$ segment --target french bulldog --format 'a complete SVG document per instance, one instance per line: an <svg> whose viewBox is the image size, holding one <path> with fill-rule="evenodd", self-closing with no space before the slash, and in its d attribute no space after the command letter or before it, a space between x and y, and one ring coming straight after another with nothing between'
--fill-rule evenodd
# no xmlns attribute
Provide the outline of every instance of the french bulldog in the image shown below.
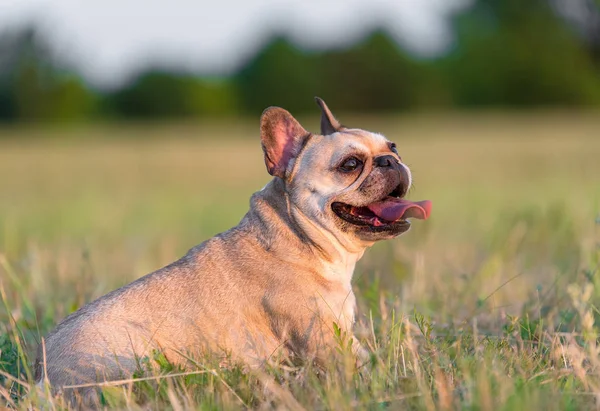
<svg viewBox="0 0 600 411"><path fill-rule="evenodd" d="M48 382L53 388L89 403L97 399L95 389L88 384L131 377L140 366L139 360L158 350L172 363L185 367L193 358L208 353L257 368L271 359L286 356L324 362L336 347L335 327L351 337L356 305L351 282L356 263L367 249L377 241L394 238L410 229L409 218L427 219L431 210L430 201L412 202L404 198L411 185L411 171L402 161L395 144L380 134L340 125L323 100L315 98L322 111L320 134L309 133L286 109L268 107L261 116L260 133L266 168L273 179L261 190L251 196L249 210L237 226L194 247L181 259L106 295L84 306L64 319L45 339L39 349L35 367L36 380ZM357 342L351 346L358 356L362 350Z"/></svg>

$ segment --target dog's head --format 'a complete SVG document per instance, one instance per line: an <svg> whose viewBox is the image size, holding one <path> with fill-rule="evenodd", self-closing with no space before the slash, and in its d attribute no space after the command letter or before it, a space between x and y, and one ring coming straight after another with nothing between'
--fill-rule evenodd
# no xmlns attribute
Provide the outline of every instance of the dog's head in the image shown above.
<svg viewBox="0 0 600 411"><path fill-rule="evenodd" d="M411 185L411 173L400 157L395 144L379 134L343 126L337 121L323 101L317 98L322 114L320 135L308 133L291 114L282 108L272 107L265 110L261 119L261 139L267 168L270 174L283 180L291 202L298 210L315 224L345 243L350 242L368 245L375 241L392 238L401 234L410 228L409 218L427 219L431 209L430 201L414 202L403 199Z"/></svg>

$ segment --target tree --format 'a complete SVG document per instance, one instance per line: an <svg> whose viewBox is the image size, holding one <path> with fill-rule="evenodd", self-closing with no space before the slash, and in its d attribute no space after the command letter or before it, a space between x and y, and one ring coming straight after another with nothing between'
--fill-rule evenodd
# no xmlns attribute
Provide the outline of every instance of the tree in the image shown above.
<svg viewBox="0 0 600 411"><path fill-rule="evenodd" d="M240 93L241 104L248 113L256 114L261 112L267 107L273 105L281 106L293 112L305 112L314 109L313 97L320 89L320 83L321 79L314 55L301 51L287 40L281 37L277 37L268 44L251 60L245 65L235 77L235 81Z"/></svg>
<svg viewBox="0 0 600 411"><path fill-rule="evenodd" d="M0 36L0 49L0 120L11 121L31 121L46 120L67 121L80 120L92 116L95 106L95 97L91 91L87 89L79 78L61 69L55 64L51 51L40 39L36 31L32 28L24 28L15 32Z"/></svg>
<svg viewBox="0 0 600 411"><path fill-rule="evenodd" d="M414 108L422 104L436 103L444 92L437 88L438 84L434 78L435 74L429 65L419 62L405 54L391 38L383 31L379 30L374 32L362 42L346 50L323 53L318 60L318 66L323 77L323 95L329 99L331 105L354 111L396 111Z"/></svg>
<svg viewBox="0 0 600 411"><path fill-rule="evenodd" d="M508 105L527 106L552 104L559 105L577 105L596 104L600 102L600 83L589 55L578 37L554 12L546 0L479 0L467 11L456 18L457 46L446 61L446 70L455 103L462 106Z"/></svg>
<svg viewBox="0 0 600 411"><path fill-rule="evenodd" d="M128 118L139 118L152 119L199 116L206 115L212 116L235 113L237 109L237 96L229 81L209 80L203 80L197 77L159 70L150 70L141 75L129 85L107 96L105 100L105 106L109 112L118 116Z"/></svg>

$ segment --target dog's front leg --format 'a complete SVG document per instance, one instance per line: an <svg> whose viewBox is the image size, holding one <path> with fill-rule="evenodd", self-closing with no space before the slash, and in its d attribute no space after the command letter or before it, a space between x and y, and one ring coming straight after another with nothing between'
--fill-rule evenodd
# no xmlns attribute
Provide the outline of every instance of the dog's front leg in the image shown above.
<svg viewBox="0 0 600 411"><path fill-rule="evenodd" d="M356 363L358 368L367 367L369 366L371 357L369 352L358 340L355 336L352 336L352 344L353 352L356 358Z"/></svg>

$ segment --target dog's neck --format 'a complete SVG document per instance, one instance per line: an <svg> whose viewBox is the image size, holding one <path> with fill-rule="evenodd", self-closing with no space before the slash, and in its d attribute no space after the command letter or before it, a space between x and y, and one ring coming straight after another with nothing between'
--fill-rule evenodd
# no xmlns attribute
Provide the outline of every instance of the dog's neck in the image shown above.
<svg viewBox="0 0 600 411"><path fill-rule="evenodd" d="M291 202L282 180L277 178L266 185L263 189L252 196L250 210L239 226L244 227L257 236L258 242L272 253L277 254L282 260L295 261L299 260L311 265L313 269L318 269L319 274L329 281L339 281L349 287L356 263L362 256L367 247L355 245L351 247L339 240L336 234L325 229L300 210ZM307 255L315 256L314 261L307 261Z"/></svg>

